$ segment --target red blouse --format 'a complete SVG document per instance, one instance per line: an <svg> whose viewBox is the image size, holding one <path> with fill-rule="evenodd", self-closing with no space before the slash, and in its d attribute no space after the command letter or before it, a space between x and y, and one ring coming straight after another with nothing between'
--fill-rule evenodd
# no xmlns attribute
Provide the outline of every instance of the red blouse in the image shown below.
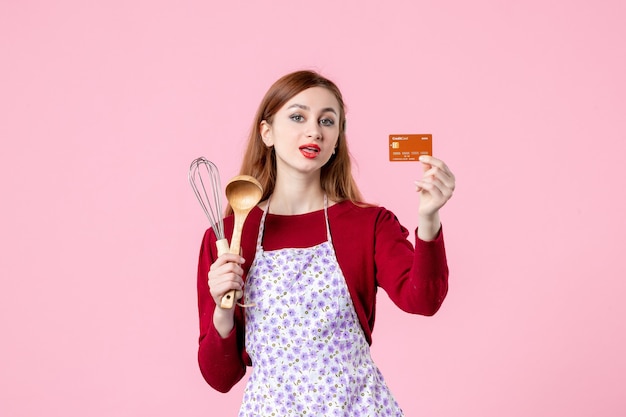
<svg viewBox="0 0 626 417"><path fill-rule="evenodd" d="M429 316L435 314L444 300L448 287L448 269L442 232L433 241L427 242L420 240L415 232L415 248L407 239L409 232L398 221L393 213L382 207L360 207L349 201L344 201L328 208L331 236L338 262L343 272L358 317L367 340L370 344L375 318L376 293L378 287L383 288L398 307L407 312ZM215 389L221 392L227 392L242 378L251 362L244 348L244 315L241 307L235 306L235 326L227 338L222 338L214 327L212 318L215 305L208 288L208 270L217 257L214 232L210 228L205 233L200 251L197 283L200 331L198 357L201 372L206 381ZM311 213L290 216L267 214L263 242L263 250L274 250L291 247L311 247L327 240L323 209ZM244 266L244 281L254 257L262 210L257 207L250 212L243 229L241 245L242 255L246 260ZM234 218L230 216L224 220L226 236L230 241Z"/></svg>

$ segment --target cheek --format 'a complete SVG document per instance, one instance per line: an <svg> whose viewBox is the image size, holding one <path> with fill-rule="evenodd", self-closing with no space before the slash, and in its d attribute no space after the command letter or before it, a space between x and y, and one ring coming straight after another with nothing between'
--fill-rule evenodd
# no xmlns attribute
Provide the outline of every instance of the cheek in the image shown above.
<svg viewBox="0 0 626 417"><path fill-rule="evenodd" d="M274 133L275 137L280 138L284 138L288 139L296 133L297 133L297 125L291 124L283 124L279 125L274 128Z"/></svg>
<svg viewBox="0 0 626 417"><path fill-rule="evenodd" d="M339 139L339 135L338 131L335 131L326 136L331 139L330 140L330 141L333 145L333 147L337 145Z"/></svg>

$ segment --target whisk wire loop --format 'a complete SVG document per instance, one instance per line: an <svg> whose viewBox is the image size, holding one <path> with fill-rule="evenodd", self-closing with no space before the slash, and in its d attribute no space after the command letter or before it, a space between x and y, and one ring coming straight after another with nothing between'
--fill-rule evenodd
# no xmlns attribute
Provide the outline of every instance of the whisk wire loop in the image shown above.
<svg viewBox="0 0 626 417"><path fill-rule="evenodd" d="M209 221L210 224L218 240L224 239L224 230L222 213L221 192L221 183L219 171L215 164L204 157L199 157L192 161L188 175L188 179L196 197Z"/></svg>

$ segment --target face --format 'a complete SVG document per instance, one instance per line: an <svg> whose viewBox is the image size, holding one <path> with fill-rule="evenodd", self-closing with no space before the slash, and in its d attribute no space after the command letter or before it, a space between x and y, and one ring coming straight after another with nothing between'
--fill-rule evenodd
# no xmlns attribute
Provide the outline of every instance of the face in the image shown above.
<svg viewBox="0 0 626 417"><path fill-rule="evenodd" d="M279 173L284 170L306 174L311 173L319 174L321 167L325 165L331 157L336 146L340 130L339 123L340 108L337 100L332 92L322 87L313 87L301 92L292 98L275 114L271 125L266 121L261 122L261 135L266 146L273 146L276 154L277 169Z"/></svg>

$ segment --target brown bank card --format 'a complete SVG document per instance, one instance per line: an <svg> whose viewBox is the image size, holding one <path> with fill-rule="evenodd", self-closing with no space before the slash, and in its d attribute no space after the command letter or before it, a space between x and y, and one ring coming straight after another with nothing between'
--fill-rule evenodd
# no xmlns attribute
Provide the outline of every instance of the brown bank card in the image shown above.
<svg viewBox="0 0 626 417"><path fill-rule="evenodd" d="M394 134L389 136L389 161L417 161L421 155L432 155L432 134Z"/></svg>

